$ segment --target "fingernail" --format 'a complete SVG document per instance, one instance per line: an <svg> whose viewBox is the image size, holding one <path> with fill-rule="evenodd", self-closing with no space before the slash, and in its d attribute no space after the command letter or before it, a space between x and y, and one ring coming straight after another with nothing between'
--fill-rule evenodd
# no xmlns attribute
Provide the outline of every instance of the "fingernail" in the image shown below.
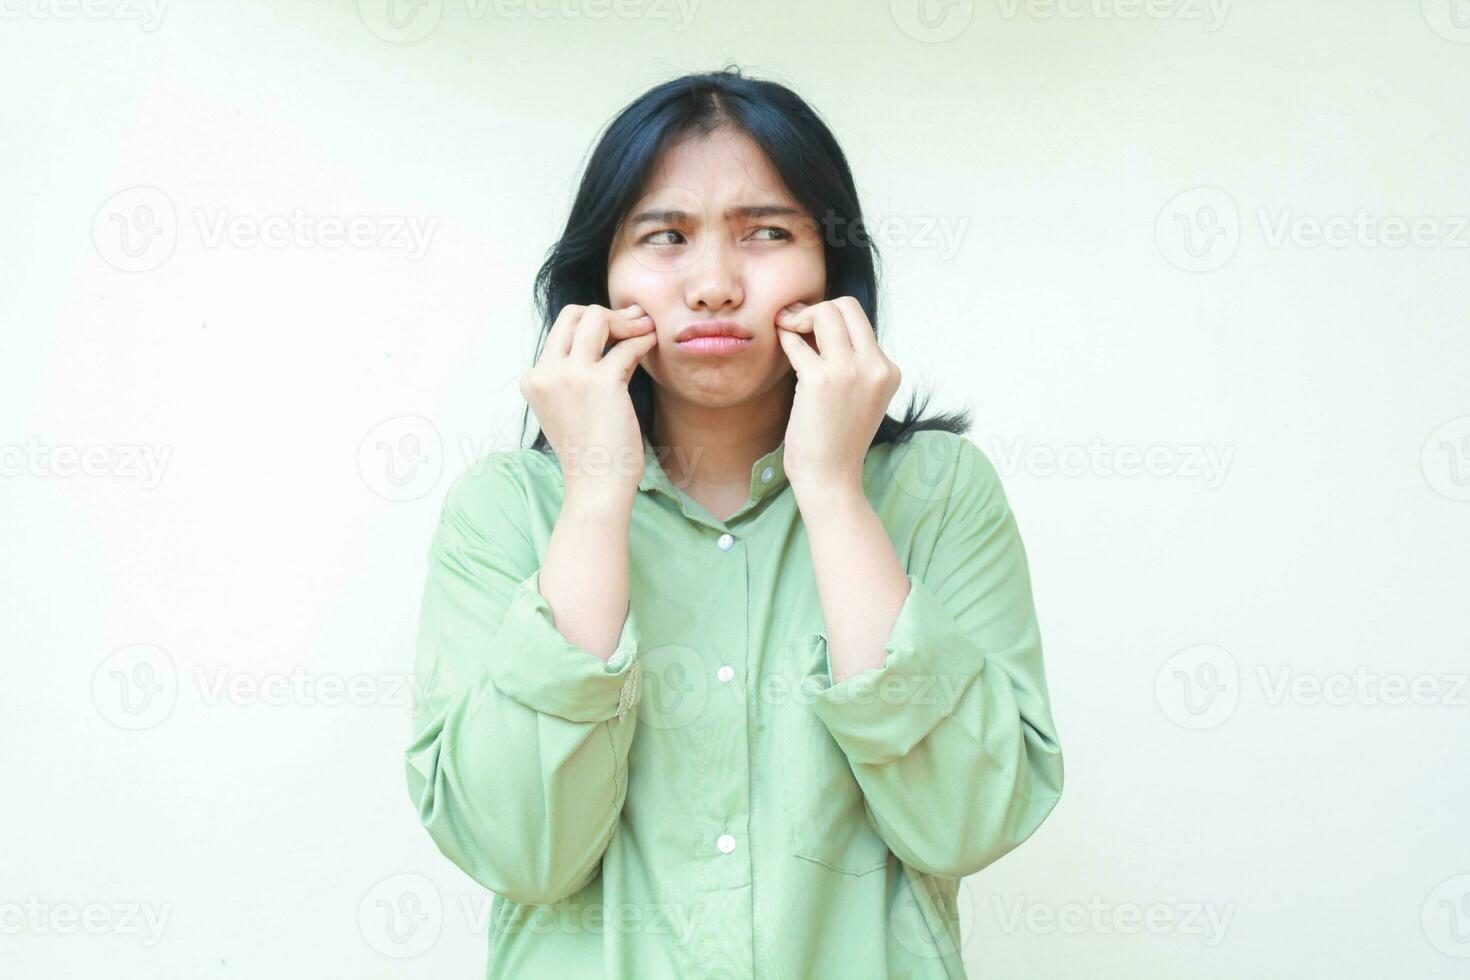
<svg viewBox="0 0 1470 980"><path fill-rule="evenodd" d="M624 312L631 314L636 313L643 313L642 309L640 305L636 303L624 308Z"/></svg>

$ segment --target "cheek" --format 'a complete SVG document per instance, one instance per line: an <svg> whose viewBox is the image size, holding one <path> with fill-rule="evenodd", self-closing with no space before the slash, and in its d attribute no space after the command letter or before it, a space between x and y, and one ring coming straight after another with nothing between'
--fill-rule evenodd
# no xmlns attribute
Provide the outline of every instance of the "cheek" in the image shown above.
<svg viewBox="0 0 1470 980"><path fill-rule="evenodd" d="M610 263L608 277L608 290L610 303L615 309L635 302L640 303L657 321L660 310L667 308L670 292L673 288L671 278L625 254Z"/></svg>
<svg viewBox="0 0 1470 980"><path fill-rule="evenodd" d="M824 259L820 248L802 250L763 270L762 293L772 305L771 314L795 300L802 300L812 305L823 298L826 282Z"/></svg>

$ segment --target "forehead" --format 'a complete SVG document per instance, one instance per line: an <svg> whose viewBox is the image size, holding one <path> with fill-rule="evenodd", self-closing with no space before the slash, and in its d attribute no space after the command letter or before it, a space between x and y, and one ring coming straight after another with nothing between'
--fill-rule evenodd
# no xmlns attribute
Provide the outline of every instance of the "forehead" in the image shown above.
<svg viewBox="0 0 1470 980"><path fill-rule="evenodd" d="M699 211L757 196L763 200L795 205L794 201L756 143L743 132L722 128L705 136L682 140L668 149L652 175L639 203L673 205Z"/></svg>

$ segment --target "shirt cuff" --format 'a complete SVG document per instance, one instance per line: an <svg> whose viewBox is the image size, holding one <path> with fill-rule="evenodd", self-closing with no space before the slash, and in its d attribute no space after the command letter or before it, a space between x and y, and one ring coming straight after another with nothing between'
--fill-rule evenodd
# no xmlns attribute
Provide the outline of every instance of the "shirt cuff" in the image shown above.
<svg viewBox="0 0 1470 980"><path fill-rule="evenodd" d="M631 605L619 636L617 646L607 661L567 640L555 626L549 601L539 592L539 568L516 586L494 643L487 652L489 676L498 690L534 710L576 722L599 722L624 718L637 701L639 629Z"/></svg>
<svg viewBox="0 0 1470 980"><path fill-rule="evenodd" d="M816 692L811 706L853 764L882 764L904 756L946 718L952 714L984 667L985 657L973 639L962 632L939 598L920 580L909 574L910 588L884 649L888 652L881 666L856 673L833 686L826 630L817 635L826 667L826 686Z"/></svg>

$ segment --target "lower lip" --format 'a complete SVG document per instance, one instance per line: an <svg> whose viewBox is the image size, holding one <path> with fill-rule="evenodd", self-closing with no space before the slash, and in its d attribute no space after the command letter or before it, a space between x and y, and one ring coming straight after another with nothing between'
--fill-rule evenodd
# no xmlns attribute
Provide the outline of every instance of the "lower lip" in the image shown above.
<svg viewBox="0 0 1470 980"><path fill-rule="evenodd" d="M734 353L747 347L752 343L752 339L727 336L704 336L677 343L677 347L682 351L693 354L727 354Z"/></svg>

